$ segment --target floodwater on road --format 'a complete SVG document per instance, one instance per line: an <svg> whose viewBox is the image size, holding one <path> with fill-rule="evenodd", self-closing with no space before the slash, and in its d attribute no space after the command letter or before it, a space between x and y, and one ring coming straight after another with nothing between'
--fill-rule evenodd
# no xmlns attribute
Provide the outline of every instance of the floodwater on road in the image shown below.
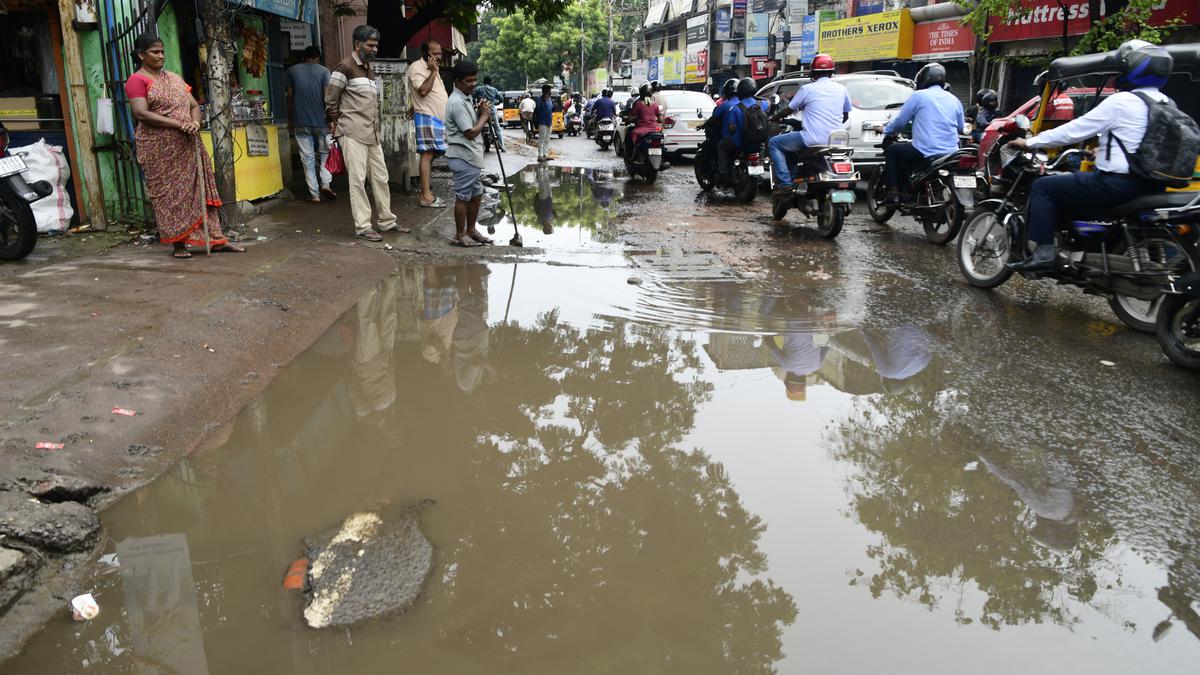
<svg viewBox="0 0 1200 675"><path fill-rule="evenodd" d="M99 565L94 590L102 611L93 622L73 623L65 611L7 665L10 673L714 673L1186 673L1200 661L1200 566L1196 544L1200 521L1194 386L1168 367L1115 370L1097 364L1112 337L1057 329L1023 308L960 292L937 304L886 277L827 264L818 271L780 255L752 280L697 274L698 266L641 261L642 285L627 284L630 269L569 267L537 263L407 267L363 298L209 445L102 514L118 560ZM360 511L386 505L421 505L420 527L433 545L433 568L410 610L349 627L313 630L303 624L304 594L281 583L306 538Z"/></svg>

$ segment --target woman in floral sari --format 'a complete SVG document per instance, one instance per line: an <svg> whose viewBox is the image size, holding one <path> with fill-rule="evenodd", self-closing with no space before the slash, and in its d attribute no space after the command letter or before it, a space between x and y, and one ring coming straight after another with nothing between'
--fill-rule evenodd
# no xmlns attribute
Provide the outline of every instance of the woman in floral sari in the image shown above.
<svg viewBox="0 0 1200 675"><path fill-rule="evenodd" d="M143 170L147 193L153 206L161 243L174 245L174 258L191 258L188 245L205 246L205 227L214 252L245 252L229 242L220 227L219 211L222 204L216 188L211 162L199 138L199 105L191 94L191 88L177 75L164 70L165 55L163 43L157 36L143 34L136 39L135 48L142 67L126 81L125 88L134 116L138 123L135 133L137 159ZM202 158L204 208L197 164L198 157Z"/></svg>

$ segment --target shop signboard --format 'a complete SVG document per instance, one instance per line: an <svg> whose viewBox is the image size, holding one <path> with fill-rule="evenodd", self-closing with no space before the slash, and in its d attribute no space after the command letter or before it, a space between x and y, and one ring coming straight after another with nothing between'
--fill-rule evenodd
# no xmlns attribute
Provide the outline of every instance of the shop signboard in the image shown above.
<svg viewBox="0 0 1200 675"><path fill-rule="evenodd" d="M650 82L657 81L661 81L660 73L661 61L663 60L659 57L653 57L649 59L648 72L646 80Z"/></svg>
<svg viewBox="0 0 1200 675"><path fill-rule="evenodd" d="M721 45L720 59L719 63L723 66L732 66L737 65L739 57L739 47L744 43L736 42L724 42L719 44Z"/></svg>
<svg viewBox="0 0 1200 675"><path fill-rule="evenodd" d="M974 53L975 37L970 28L957 19L925 22L915 24L914 31L912 60L958 59L968 58Z"/></svg>
<svg viewBox="0 0 1200 675"><path fill-rule="evenodd" d="M745 55L750 56L768 56L768 48L769 14L764 12L746 15L746 40Z"/></svg>
<svg viewBox="0 0 1200 675"><path fill-rule="evenodd" d="M788 23L798 25L802 22L804 17L808 15L809 9L808 0L788 0L787 5L787 13Z"/></svg>
<svg viewBox="0 0 1200 675"><path fill-rule="evenodd" d="M776 61L763 57L752 57L750 60L750 76L754 79L763 79L773 77L776 69Z"/></svg>
<svg viewBox="0 0 1200 675"><path fill-rule="evenodd" d="M268 13L295 20L302 20L308 23L315 23L315 5L314 0L240 0L240 4ZM239 4L236 0L232 4Z"/></svg>
<svg viewBox="0 0 1200 675"><path fill-rule="evenodd" d="M800 34L799 45L800 52L799 56L800 62L805 64L811 63L818 51L818 18L815 14L804 17Z"/></svg>
<svg viewBox="0 0 1200 675"><path fill-rule="evenodd" d="M747 0L733 0L733 16L744 16L747 12Z"/></svg>
<svg viewBox="0 0 1200 675"><path fill-rule="evenodd" d="M912 56L913 23L907 9L819 23L819 47L822 53L827 53L839 62L858 62L899 59L906 60Z"/></svg>
<svg viewBox="0 0 1200 675"><path fill-rule="evenodd" d="M709 55L707 42L690 44L687 47L684 77L684 84L702 84L707 82L708 72L708 61Z"/></svg>
<svg viewBox="0 0 1200 675"><path fill-rule="evenodd" d="M642 83L649 81L649 64L647 60L637 60L632 63L631 74L630 78L634 86L638 86Z"/></svg>
<svg viewBox="0 0 1200 675"><path fill-rule="evenodd" d="M1085 34L1090 28L1090 6L1088 0L1049 0L1025 0L1022 5L1029 11L1022 16L1022 12L1012 11L1005 21L996 16L990 21L991 32L988 42L993 43L1042 38L1060 38L1063 34L1063 21L1067 21L1067 34L1072 36ZM1184 25L1200 21L1200 4L1193 0L1159 0L1154 6L1150 18L1150 25L1162 26L1174 19L1180 19Z"/></svg>
<svg viewBox="0 0 1200 675"><path fill-rule="evenodd" d="M855 7L854 16L866 16L883 12L885 8L885 0L855 0Z"/></svg>
<svg viewBox="0 0 1200 675"><path fill-rule="evenodd" d="M717 8L715 15L715 32L714 39L719 40L728 40L732 39L731 12L731 8L727 7Z"/></svg>
<svg viewBox="0 0 1200 675"><path fill-rule="evenodd" d="M708 41L708 30L707 15L701 15L696 17L688 18L686 26L686 44L693 44Z"/></svg>
<svg viewBox="0 0 1200 675"><path fill-rule="evenodd" d="M685 57L682 51L669 52L662 57L660 68L661 82L666 85L679 84L684 84L684 67Z"/></svg>

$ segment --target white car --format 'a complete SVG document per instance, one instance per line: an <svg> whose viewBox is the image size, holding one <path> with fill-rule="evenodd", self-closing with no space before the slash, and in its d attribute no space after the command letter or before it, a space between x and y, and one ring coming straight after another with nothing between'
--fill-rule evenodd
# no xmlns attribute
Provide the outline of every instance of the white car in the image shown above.
<svg viewBox="0 0 1200 675"><path fill-rule="evenodd" d="M701 92L678 90L662 90L659 95L666 101L666 110L663 116L674 119L674 125L669 127L664 124L664 152L670 154L695 154L705 139L705 132L697 128L712 115L715 105L711 97ZM619 148L624 148L623 139L627 127L619 124L614 145Z"/></svg>

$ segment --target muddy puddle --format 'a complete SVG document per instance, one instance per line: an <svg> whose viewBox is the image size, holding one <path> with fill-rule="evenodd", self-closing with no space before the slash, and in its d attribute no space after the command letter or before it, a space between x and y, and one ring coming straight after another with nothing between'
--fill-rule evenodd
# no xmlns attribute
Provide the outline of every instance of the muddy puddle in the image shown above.
<svg viewBox="0 0 1200 675"><path fill-rule="evenodd" d="M94 588L102 613L90 623L72 623L64 611L6 668L10 673L714 673L1186 673L1200 660L1197 473L1185 402L1141 415L1139 424L1098 425L1155 389L1154 375L1135 377L1111 400L1085 395L1090 375L1028 386L1036 354L1088 361L1099 346L1053 335L1030 345L1015 338L1031 318L1012 306L973 302L932 306L874 280L843 275L837 284L793 262L780 262L752 280L696 275L701 266L656 260L631 269L592 269L536 264L407 268L365 297L206 447L103 514L117 558L99 566ZM349 627L316 630L304 626L304 594L283 587L285 572L304 552L302 539L378 505L420 505L420 528L433 546L433 568L409 611Z"/></svg>

